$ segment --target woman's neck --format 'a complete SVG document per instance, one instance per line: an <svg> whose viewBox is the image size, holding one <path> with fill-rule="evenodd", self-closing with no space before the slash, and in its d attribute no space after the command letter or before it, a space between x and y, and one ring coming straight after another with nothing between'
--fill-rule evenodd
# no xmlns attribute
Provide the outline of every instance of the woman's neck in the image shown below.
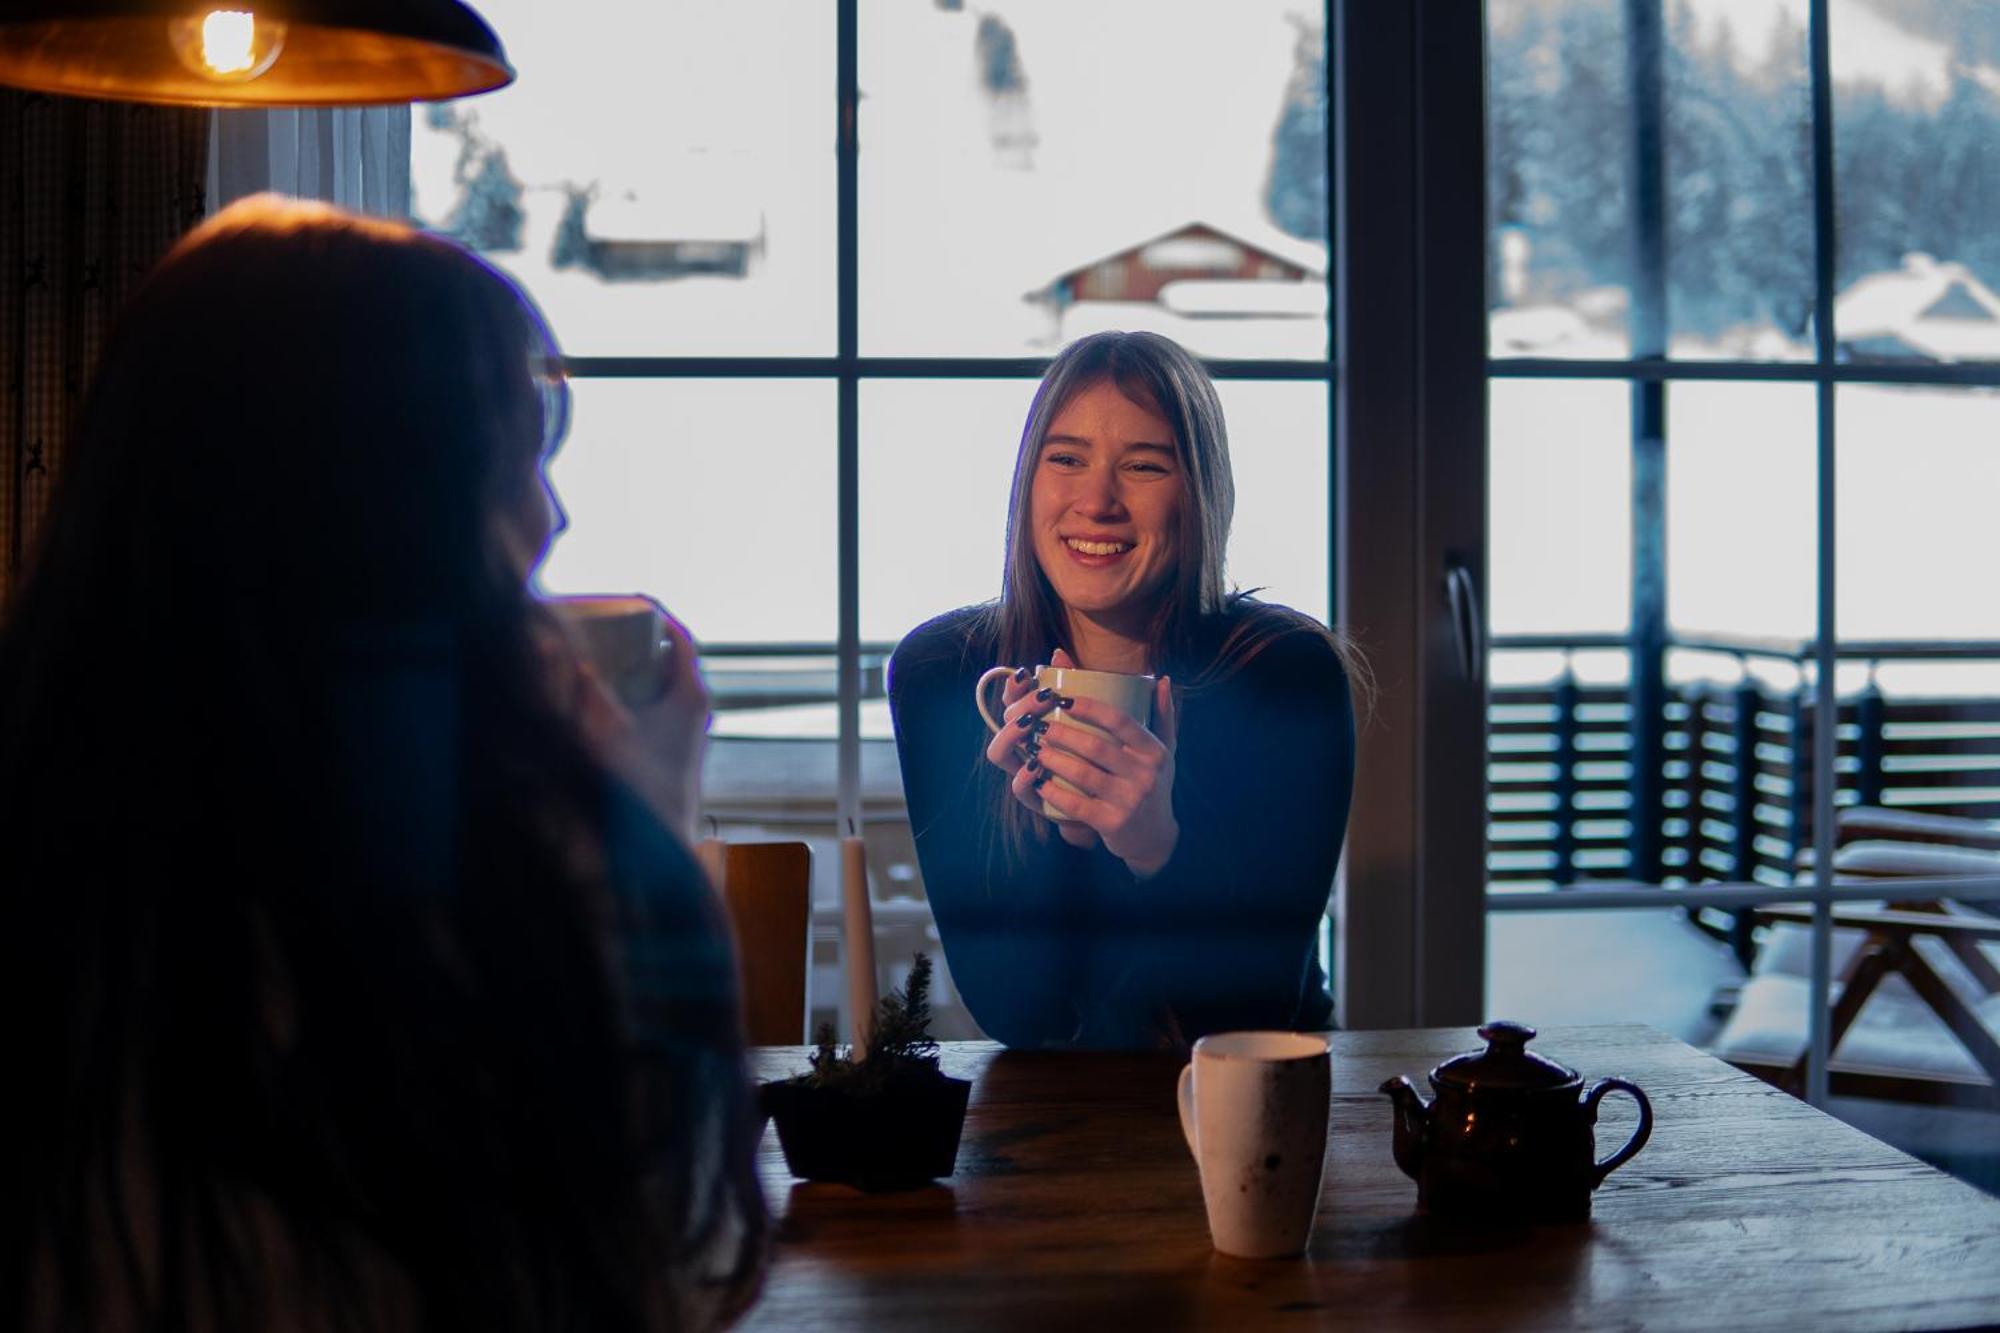
<svg viewBox="0 0 2000 1333"><path fill-rule="evenodd" d="M1150 645L1144 633L1136 627L1107 622L1073 610L1067 616L1070 642L1078 666L1086 670L1145 675L1150 669Z"/></svg>

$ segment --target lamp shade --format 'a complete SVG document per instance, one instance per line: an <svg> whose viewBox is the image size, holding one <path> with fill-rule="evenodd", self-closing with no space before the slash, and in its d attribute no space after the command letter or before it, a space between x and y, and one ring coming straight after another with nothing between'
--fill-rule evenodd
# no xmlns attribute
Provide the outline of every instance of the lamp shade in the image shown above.
<svg viewBox="0 0 2000 1333"><path fill-rule="evenodd" d="M323 106L384 104L453 98L500 88L515 78L497 35L472 9L457 0L0 0L0 85L94 98L205 106Z"/></svg>

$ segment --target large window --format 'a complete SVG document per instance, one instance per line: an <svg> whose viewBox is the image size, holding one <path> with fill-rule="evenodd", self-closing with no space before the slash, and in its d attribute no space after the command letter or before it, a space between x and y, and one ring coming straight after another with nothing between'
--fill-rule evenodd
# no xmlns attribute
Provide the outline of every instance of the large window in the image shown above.
<svg viewBox="0 0 2000 1333"><path fill-rule="evenodd" d="M866 830L890 959L931 947L883 700L882 663L915 622L996 592L1008 469L1036 374L1062 342L1099 327L1159 328L1211 360L1229 413L1241 497L1230 577L1321 616L1359 595L1372 622L1352 626L1386 672L1361 799L1376 802L1350 842L1350 936L1426 990L1465 972L1452 931L1478 914L1428 881L1468 822L1432 777L1482 750L1492 948L1545 958L1579 917L1611 910L1685 922L1730 984L1779 937L1745 911L1784 898L1808 903L1811 1090L1827 1088L1834 904L1867 892L1825 878L1851 807L1993 820L2000 812L2000 601L1982 591L2000 493L2000 228L2000 22L1991 6L1939 0L1490 0L1484 8L1486 254L1462 240L1479 79L1460 64L1478 16L1448 4L1241 3L688 0L537 7L489 0L522 75L505 93L417 113L415 211L512 270L551 313L578 381L578 429L556 471L575 517L545 574L552 590L655 591L700 633L720 709L708 788L724 829L830 840L851 819ZM1627 938L1600 951L1599 984L1540 966L1614 1015L1616 987L1677 969ZM1484 460L1466 451L1477 344L1456 334L1484 289L1489 429ZM1335 484L1347 486L1349 556L1334 570ZM1485 586L1484 681L1465 591ZM1451 711L1485 686L1485 729ZM1479 490L1485 540L1459 505ZM1360 847L1392 823L1409 838Z"/></svg>
<svg viewBox="0 0 2000 1333"><path fill-rule="evenodd" d="M416 111L412 206L420 221L476 247L517 278L544 308L571 358L577 421L553 474L572 519L543 572L551 592L646 590L683 616L700 639L719 709L708 777L710 813L729 836L805 836L820 850L814 1006L826 1014L838 997L832 840L851 821L865 829L887 973L919 946L938 956L901 800L881 668L898 637L926 618L997 593L1009 473L1036 374L1059 345L1098 328L1155 328L1207 358L1221 383L1239 487L1230 579L1324 618L1331 614L1331 339L1329 329L1327 8L1317 0L1162 6L1151 0L996 0L973 7L954 0L574 0L561 6L481 0L521 74L503 93ZM943 976L941 1035L970 1035Z"/></svg>
<svg viewBox="0 0 2000 1333"><path fill-rule="evenodd" d="M1487 15L1492 657L1489 891L1495 952L1606 948L1565 909L1646 911L1667 932L1685 908L1719 943L1688 955L1734 990L1788 967L1797 978L1796 1038L1808 1048L1807 1088L1825 1097L1839 983L1830 906L1847 898L2000 896L1993 877L1890 892L1829 877L1861 807L1992 821L2000 809L2000 602L1988 588L2000 494L2000 228L2000 6L1931 0L1488 0ZM1602 1016L1629 1012L1634 978L1666 977L1660 964L1601 958L1566 974ZM1762 924L1746 909L1781 898L1811 904L1811 926Z"/></svg>

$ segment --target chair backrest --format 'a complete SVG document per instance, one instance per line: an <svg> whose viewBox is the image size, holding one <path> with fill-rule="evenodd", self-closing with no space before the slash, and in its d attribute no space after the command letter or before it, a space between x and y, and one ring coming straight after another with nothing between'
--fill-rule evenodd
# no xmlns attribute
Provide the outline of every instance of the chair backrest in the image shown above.
<svg viewBox="0 0 2000 1333"><path fill-rule="evenodd" d="M806 992L810 923L811 851L805 842L771 842L767 843L731 843L726 847L723 893L736 938L748 1041L758 1045L795 1045L805 1040Z"/></svg>

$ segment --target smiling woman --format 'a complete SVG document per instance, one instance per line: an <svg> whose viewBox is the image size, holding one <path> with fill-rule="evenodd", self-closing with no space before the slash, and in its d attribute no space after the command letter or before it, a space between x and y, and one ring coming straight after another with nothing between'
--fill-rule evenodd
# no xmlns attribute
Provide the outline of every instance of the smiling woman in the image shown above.
<svg viewBox="0 0 2000 1333"><path fill-rule="evenodd" d="M917 851L952 974L974 1017L989 1035L1015 1046L1137 1047L1178 1044L1226 1027L1325 1027L1332 1007L1313 946L1341 847L1352 784L1354 732L1345 643L1309 616L1225 590L1222 565L1235 501L1225 426L1213 382L1186 351L1157 334L1109 332L1077 341L1056 358L1037 392L1018 450L1009 509L1006 569L999 601L942 615L906 636L891 662L889 691ZM1135 716L1056 677L1039 690L1034 665L1148 678L1124 695L1149 702ZM1017 669L1004 686L1002 725L988 738L973 688L996 662Z"/></svg>
<svg viewBox="0 0 2000 1333"><path fill-rule="evenodd" d="M1173 444L1174 428L1155 411L1125 395L1114 382L1103 381L1084 388L1055 416L1041 445L1032 481L1030 518L1036 560L1072 617L1082 658L1095 669L1144 671L1145 622L1173 570L1177 549L1176 522L1184 490Z"/></svg>

